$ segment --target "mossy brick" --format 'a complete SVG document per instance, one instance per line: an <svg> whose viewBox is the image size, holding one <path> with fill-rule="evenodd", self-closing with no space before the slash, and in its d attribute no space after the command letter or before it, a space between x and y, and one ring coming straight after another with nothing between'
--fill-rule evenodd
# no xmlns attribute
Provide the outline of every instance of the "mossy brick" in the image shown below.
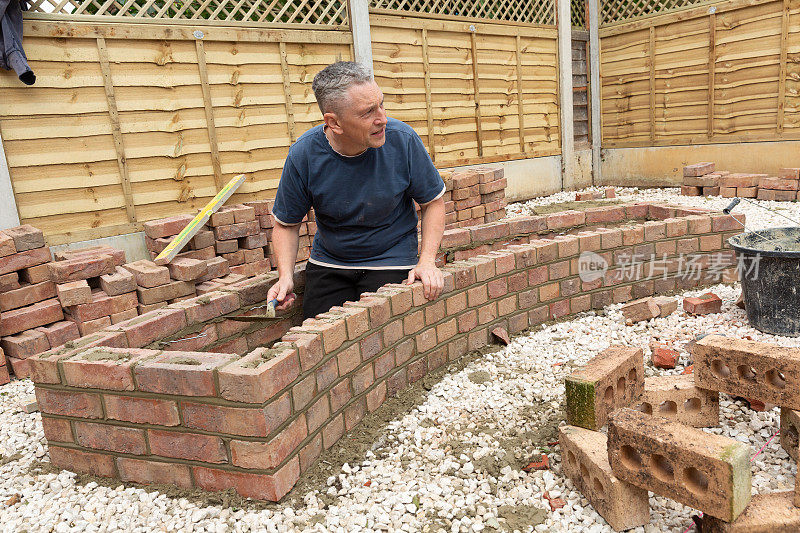
<svg viewBox="0 0 800 533"><path fill-rule="evenodd" d="M50 445L48 451L51 464L56 468L103 477L118 477L113 455L92 452L71 448Z"/></svg>
<svg viewBox="0 0 800 533"><path fill-rule="evenodd" d="M6 336L11 335L63 320L64 316L60 303L55 298L36 303L30 306L2 313L2 319L0 322L0 336Z"/></svg>
<svg viewBox="0 0 800 533"><path fill-rule="evenodd" d="M298 352L295 348L282 347L275 349L259 348L242 358L217 370L220 390L219 395L228 400L245 403L258 404L268 401L297 378L300 372Z"/></svg>
<svg viewBox="0 0 800 533"><path fill-rule="evenodd" d="M75 421L73 425L77 443L83 447L120 453L136 455L146 455L147 447L143 429L116 426L114 425L82 421Z"/></svg>
<svg viewBox="0 0 800 533"><path fill-rule="evenodd" d="M184 432L180 432L157 429L148 429L147 434L151 454L162 457L219 464L228 462L227 452L223 441L220 437L216 436Z"/></svg>
<svg viewBox="0 0 800 533"><path fill-rule="evenodd" d="M800 349L716 335L710 335L696 342L693 348L695 375L698 386L708 389L769 403L796 410L800 409Z"/></svg>
<svg viewBox="0 0 800 533"><path fill-rule="evenodd" d="M60 359L59 363L65 384L71 386L79 388L124 391L134 391L135 387L132 370L136 364L158 355L160 351L126 348L93 347L67 358Z"/></svg>
<svg viewBox="0 0 800 533"><path fill-rule="evenodd" d="M662 417L648 415L635 410L624 408L609 414L608 443L608 457L614 474L622 480L689 506L726 522L733 522L744 510L750 501L751 487L750 447L731 438L708 433Z"/></svg>
<svg viewBox="0 0 800 533"><path fill-rule="evenodd" d="M217 392L214 376L215 370L235 359L235 355L220 353L192 352L165 352L137 364L134 368L134 373L137 391L184 396L215 396Z"/></svg>
<svg viewBox="0 0 800 533"><path fill-rule="evenodd" d="M51 261L51 254L48 247L34 249L28 250L0 257L0 275L31 268ZM49 280L49 270L46 265L36 271L44 271L44 278L40 280L41 276L36 276L36 281L25 279L30 283L37 283Z"/></svg>
<svg viewBox="0 0 800 533"><path fill-rule="evenodd" d="M98 419L103 417L103 410L99 394L59 390L45 389L38 387L35 390L36 400L42 413L88 419Z"/></svg>
<svg viewBox="0 0 800 533"><path fill-rule="evenodd" d="M231 471L198 466L193 466L193 473L197 486L208 491L220 491L232 489L242 497L278 502L292 488L299 478L300 472L298 457L294 457L281 468L273 474L260 474L243 471Z"/></svg>
<svg viewBox="0 0 800 533"><path fill-rule="evenodd" d="M620 346L611 346L594 357L583 367L575 371L565 379L565 387L567 420L569 424L592 430L598 430L604 425L609 412L614 409L631 405L640 398L644 387L644 373L643 352L640 348Z"/></svg>
<svg viewBox="0 0 800 533"><path fill-rule="evenodd" d="M111 394L103 394L103 400L105 407L105 414L107 419L138 424L151 424L161 426L172 427L180 425L180 419L176 402L171 400L128 396Z"/></svg>
<svg viewBox="0 0 800 533"><path fill-rule="evenodd" d="M645 413L658 415L693 427L713 427L719 424L719 392L696 387L694 373L685 375L662 375L645 378L644 391L640 400L636 405L637 409Z"/></svg>
<svg viewBox="0 0 800 533"><path fill-rule="evenodd" d="M272 433L288 419L291 411L291 405L290 394L287 392L264 407L237 407L199 403L185 401L180 403L183 416L183 425L188 428L235 436L258 437L266 437Z"/></svg>
<svg viewBox="0 0 800 533"><path fill-rule="evenodd" d="M617 478L612 471L607 452L607 437L602 433L574 426L561 426L559 430L559 442L561 450L562 467L564 475L569 478L584 497L588 499L592 506L609 524L616 532L650 524L650 511L647 491Z"/></svg>
<svg viewBox="0 0 800 533"><path fill-rule="evenodd" d="M0 293L0 312L5 312L31 305L57 296L57 289L55 284L49 281L36 284L23 284L19 288Z"/></svg>
<svg viewBox="0 0 800 533"><path fill-rule="evenodd" d="M248 469L269 470L276 468L293 452L298 448L307 435L306 423L302 416L293 421L282 431L278 435L266 442L231 440L230 444L232 463L235 466Z"/></svg>

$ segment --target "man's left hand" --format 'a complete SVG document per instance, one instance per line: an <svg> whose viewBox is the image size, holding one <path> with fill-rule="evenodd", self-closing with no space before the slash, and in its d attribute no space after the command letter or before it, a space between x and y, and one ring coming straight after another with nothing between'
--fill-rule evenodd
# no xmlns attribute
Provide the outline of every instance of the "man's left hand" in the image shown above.
<svg viewBox="0 0 800 533"><path fill-rule="evenodd" d="M422 281L425 296L429 301L439 297L443 291L444 279L442 271L432 262L420 262L410 271L406 283L411 285L417 279Z"/></svg>

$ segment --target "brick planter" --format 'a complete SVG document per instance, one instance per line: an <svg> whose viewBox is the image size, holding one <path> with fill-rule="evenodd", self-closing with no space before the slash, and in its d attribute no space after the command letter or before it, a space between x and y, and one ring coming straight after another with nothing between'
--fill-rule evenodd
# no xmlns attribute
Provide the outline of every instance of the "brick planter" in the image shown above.
<svg viewBox="0 0 800 533"><path fill-rule="evenodd" d="M679 279L680 253L696 253L700 263L727 267L734 263L732 252L723 249L724 238L740 231L730 217L639 203L629 207L608 206L637 224L539 240L537 232L512 218L502 224L519 239L529 241L445 265L445 291L437 301L425 301L421 285L390 285L300 324L293 315L271 322L247 323L230 320L231 316L259 312L275 274L259 276L194 299L177 302L29 359L52 461L57 467L143 483L163 483L214 490L234 489L243 496L271 500L282 498L319 456L386 400L433 370L491 342L490 331L500 325L513 334L550 320L677 288L688 288L712 281L707 277ZM665 273L629 279L619 273L636 253L664 255ZM591 250L608 263L608 269L589 283L579 276L580 254ZM476 230L468 246L506 238L501 232ZM562 213L546 217L542 231L558 223L574 223L580 216ZM296 284L302 288L302 269Z"/></svg>

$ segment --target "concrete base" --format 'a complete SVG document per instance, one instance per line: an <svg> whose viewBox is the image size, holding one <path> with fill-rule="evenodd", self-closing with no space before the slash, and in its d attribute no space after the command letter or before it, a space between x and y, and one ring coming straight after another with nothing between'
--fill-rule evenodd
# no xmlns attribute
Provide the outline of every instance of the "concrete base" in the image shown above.
<svg viewBox="0 0 800 533"><path fill-rule="evenodd" d="M650 186L679 186L682 181L682 167L688 164L704 161L716 162L716 169L734 172L754 172L774 175L782 167L797 167L800 148L800 141L781 141L777 142L761 142L721 144L708 144L654 147L622 148L603 149L601 155L602 185L619 185L645 187Z"/></svg>
<svg viewBox="0 0 800 533"><path fill-rule="evenodd" d="M144 232L133 233L96 239L72 243L63 245L51 246L51 251L55 253L59 251L66 250L82 249L93 246L104 245L110 246L125 251L127 262L132 262L144 259L150 260L150 256L145 245Z"/></svg>

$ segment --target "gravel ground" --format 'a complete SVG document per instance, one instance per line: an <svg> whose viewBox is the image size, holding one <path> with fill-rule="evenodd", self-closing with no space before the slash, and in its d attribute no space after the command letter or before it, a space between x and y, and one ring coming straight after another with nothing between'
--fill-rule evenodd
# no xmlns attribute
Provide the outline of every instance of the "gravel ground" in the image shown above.
<svg viewBox="0 0 800 533"><path fill-rule="evenodd" d="M564 377L611 344L620 343L644 348L648 376L658 372L649 365L649 341L654 338L672 343L682 354L676 374L689 362L684 346L698 334L713 332L800 347L800 340L763 334L748 326L744 312L734 306L739 287L720 285L711 289L724 299L723 313L691 318L680 309L668 317L625 326L618 305L534 330L516 338L503 350L482 356L434 385L421 405L389 423L385 432L359 464L343 465L341 473L328 479L327 485L305 494L299 507L278 506L261 510L199 505L193 501L126 486L113 488L91 483L80 483L72 473L42 473L31 467L47 457L39 413L27 414L20 408L20 398L34 391L28 379L0 387L0 531L72 531L211 531L490 531L611 532L610 527L561 474L559 447L546 444L556 440L556 429L563 419ZM779 409L756 412L724 395L721 400L721 427L708 429L749 444L754 455L779 428ZM774 438L753 461L753 494L793 488L796 467ZM634 532L682 532L690 526L693 510L665 498L651 496L651 524ZM654 200L721 209L729 200L680 197L676 189L643 190L617 189L620 200ZM750 229L777 225L769 213L743 202ZM509 207L509 212L524 213L541 204L574 200L574 193L562 193ZM518 469L543 451L549 455L551 469L527 473ZM793 218L800 219L800 205L762 202ZM565 499L565 507L552 512L542 494ZM706 291L688 291L685 295L697 295Z"/></svg>

